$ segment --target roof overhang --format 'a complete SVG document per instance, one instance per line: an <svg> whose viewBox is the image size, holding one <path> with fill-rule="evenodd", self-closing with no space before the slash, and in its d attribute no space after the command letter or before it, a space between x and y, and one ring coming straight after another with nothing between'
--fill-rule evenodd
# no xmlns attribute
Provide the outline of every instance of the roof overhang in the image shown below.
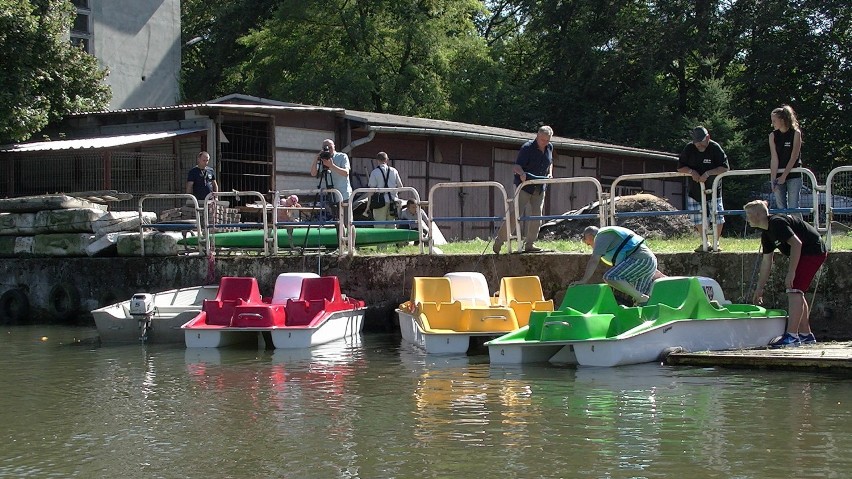
<svg viewBox="0 0 852 479"><path fill-rule="evenodd" d="M0 152L18 153L69 150L90 150L103 149L144 143L189 135L197 134L208 130L203 127L194 128L112 136L104 136L89 138L13 144L0 147Z"/></svg>

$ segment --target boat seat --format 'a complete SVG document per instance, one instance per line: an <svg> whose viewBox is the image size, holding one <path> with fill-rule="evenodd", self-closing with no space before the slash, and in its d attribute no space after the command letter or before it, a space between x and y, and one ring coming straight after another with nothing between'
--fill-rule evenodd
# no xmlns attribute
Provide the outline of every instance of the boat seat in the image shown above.
<svg viewBox="0 0 852 479"><path fill-rule="evenodd" d="M519 326L522 327L527 325L532 311L553 311L553 300L546 300L545 301L539 276L520 276L518 277L505 277L501 279L499 298L499 304L509 307L513 309Z"/></svg>
<svg viewBox="0 0 852 479"><path fill-rule="evenodd" d="M326 300L330 302L341 301L342 297L340 290L339 281L337 276L324 276L326 277L307 278L303 279L301 292L298 299L309 301L314 300Z"/></svg>
<svg viewBox="0 0 852 479"><path fill-rule="evenodd" d="M423 324L425 330L430 331L440 330L461 331L463 326L463 310L460 302L447 302L443 303L429 302L424 302L419 304L419 308L420 318Z"/></svg>
<svg viewBox="0 0 852 479"><path fill-rule="evenodd" d="M309 326L322 312L331 312L349 309L349 303L344 300L340 291L339 282L337 276L325 276L327 277L306 278L302 279L302 287L298 300L288 299L286 303L286 326Z"/></svg>
<svg viewBox="0 0 852 479"><path fill-rule="evenodd" d="M615 314L623 308L617 302L611 288L605 284L582 284L568 287L559 310L571 309L586 314L592 313L603 314Z"/></svg>
<svg viewBox="0 0 852 479"><path fill-rule="evenodd" d="M452 272L444 275L450 282L451 292L453 301L459 301L463 307L484 307L491 306L492 301L489 292L487 282L483 274L478 272Z"/></svg>
<svg viewBox="0 0 852 479"><path fill-rule="evenodd" d="M318 274L306 272L291 272L289 273L282 273L278 275L274 288L271 304L277 304L281 305L286 304L287 299L295 299L299 298L301 292L303 279L308 278L318 278Z"/></svg>
<svg viewBox="0 0 852 479"><path fill-rule="evenodd" d="M413 285L411 293L411 303L415 305L426 302L439 303L453 303L450 281L447 277L413 277Z"/></svg>
<svg viewBox="0 0 852 479"><path fill-rule="evenodd" d="M247 303L262 303L262 301L256 279L252 277L223 277L220 282L219 290L215 300L203 300L202 310L207 313L207 324L211 325L230 326L232 320L235 307Z"/></svg>
<svg viewBox="0 0 852 479"><path fill-rule="evenodd" d="M662 278L654 282L647 305L642 308L642 314L646 320L653 320L655 325L661 325L671 321L687 319L706 319L711 318L734 317L725 307L718 308L712 305L697 277L675 277L673 278Z"/></svg>

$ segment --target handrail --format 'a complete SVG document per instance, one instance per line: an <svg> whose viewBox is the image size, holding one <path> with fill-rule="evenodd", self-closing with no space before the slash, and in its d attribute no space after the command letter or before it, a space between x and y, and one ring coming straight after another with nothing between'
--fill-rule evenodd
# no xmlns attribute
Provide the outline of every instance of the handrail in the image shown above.
<svg viewBox="0 0 852 479"><path fill-rule="evenodd" d="M373 188L358 188L353 191L350 198L354 198L357 193L388 193L409 192L413 195L417 205L417 217L420 218L420 199L419 194L415 188L402 186L393 188L389 187ZM356 224L361 224L365 225L374 224L397 224L408 223L404 220L398 220L385 222L365 221L354 221L354 213L350 201L350 206L347 210L347 215L348 223L354 228ZM355 247L355 237L352 235L347 235L347 240L349 256L354 255ZM420 249L420 253L423 254L423 241L419 241ZM417 226L418 235L420 235L419 220ZM429 237L431 237L431 228L429 228Z"/></svg>
<svg viewBox="0 0 852 479"><path fill-rule="evenodd" d="M742 176L771 175L771 169L751 169L747 170L730 170L716 176L713 180L711 198L711 214L714 222L717 215L719 214L717 204L719 185L723 177L732 176ZM806 168L794 168L789 171L802 173L809 177L811 181L812 193L812 208L809 209L813 216L814 227L819 231L819 218L818 195L817 189L818 185L816 177L812 171ZM718 245L718 231L713 227L713 243ZM788 210L769 210L776 212ZM799 208L796 210L801 210L804 208Z"/></svg>
<svg viewBox="0 0 852 479"><path fill-rule="evenodd" d="M194 206L193 210L195 214L195 223L196 229L199 239L197 246L200 253L204 252L202 245L202 229L199 213L200 209L197 198L194 195L185 193L179 194L147 194L140 197L138 204L139 231L141 256L145 257L144 238L144 228L155 228L155 225L146 225L143 221L143 202L148 199L175 199L184 198L191 199Z"/></svg>
<svg viewBox="0 0 852 479"><path fill-rule="evenodd" d="M278 234L278 223L277 219L280 206L280 198L288 196L292 194L311 195L321 195L331 193L333 197L337 200L338 208L338 220L335 222L328 222L324 221L316 222L306 222L300 224L309 226L316 225L321 226L328 223L337 223L338 243L338 254L343 257L343 240L344 236L343 219L344 208L342 195L338 189L286 189L284 190L276 190L273 194L272 214L275 219L272 223L272 237L266 241L271 241L273 248L273 253L277 255L279 251ZM350 197L350 206L346 209L351 210L351 199L354 198L354 192Z"/></svg>
<svg viewBox="0 0 852 479"><path fill-rule="evenodd" d="M571 215L552 215L530 216L520 217L520 210L518 200L520 193L525 186L532 185L564 184L575 183L588 182L593 184L597 192L599 225L602 227L606 225L606 217L604 211L602 198L603 196L603 190L600 181L593 177L574 177L572 178L558 178L534 179L525 181L518 185L515 190L513 200L515 227L517 236L516 240L519 248L522 240L520 224L521 220L530 220L557 219L571 217ZM511 239L507 245L509 253L511 250Z"/></svg>
<svg viewBox="0 0 852 479"><path fill-rule="evenodd" d="M474 182L449 182L437 183L430 188L428 196L428 200L430 207L435 204L434 199L435 192L440 189L449 188L484 187L495 188L503 195L503 204L505 207L503 211L503 220L507 227L507 234L511 242L512 235L509 209L509 198L504 186L500 183L495 181L478 181ZM438 218L430 217L430 220L434 222L439 219L467 221L475 221L464 217L450 217ZM429 245L429 255L433 254L434 248L434 239L431 234L431 228L430 226ZM499 216L487 217L491 220L499 219ZM482 221L482 218L478 218L477 221ZM511 243L509 247L511 251Z"/></svg>
<svg viewBox="0 0 852 479"><path fill-rule="evenodd" d="M263 209L265 212L267 203L264 195L256 191L241 191L234 190L230 191L222 191L208 194L204 201L207 205L212 198L225 197L255 196L259 198ZM219 226L236 226L241 227L250 225L242 223L237 225L219 224L210 224L210 208L204 208L205 223L208 232L207 251L208 254L213 254L215 246L213 236L209 233L210 229ZM264 255L269 255L268 234L269 227L266 215L264 213L262 222L263 228L263 249Z"/></svg>
<svg viewBox="0 0 852 479"><path fill-rule="evenodd" d="M633 180L652 179L657 180L664 178L691 177L691 173L685 173L677 171L663 172L621 175L614 179L610 187L610 197L612 203L610 209L610 225L616 225L615 199L616 197L615 193L618 183L625 180ZM700 229L700 235L702 243L702 250L708 251L707 236L707 230L712 228L715 232L715 217L708 218L706 201L706 185L701 182L700 214L701 218ZM681 215L694 214L694 210L688 210L684 209L668 213ZM684 200L684 206L686 206L686 200Z"/></svg>
<svg viewBox="0 0 852 479"><path fill-rule="evenodd" d="M830 171L826 178L826 210L825 214L826 230L826 245L829 250L831 250L832 242L832 229L833 215L835 210L839 210L852 213L848 207L838 208L833 208L832 191L832 183L836 174L843 172L852 172L852 166L842 166L834 168Z"/></svg>
<svg viewBox="0 0 852 479"><path fill-rule="evenodd" d="M609 225L616 225L616 221L615 202L616 194L615 194L618 183L629 180L642 180L646 179L657 180L664 178L691 177L690 173L683 173L676 171L669 171L665 172L648 173L634 174L629 174L621 175L615 178L610 186L610 199L613 203L609 209ZM688 210L679 210L679 212L671 212L671 214L690 214L683 211L690 211Z"/></svg>

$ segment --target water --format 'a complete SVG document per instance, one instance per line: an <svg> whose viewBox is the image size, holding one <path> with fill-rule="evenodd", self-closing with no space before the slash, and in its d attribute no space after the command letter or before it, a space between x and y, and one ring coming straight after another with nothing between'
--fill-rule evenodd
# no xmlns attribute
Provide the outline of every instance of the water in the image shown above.
<svg viewBox="0 0 852 479"><path fill-rule="evenodd" d="M85 339L97 337L95 330L57 327L8 327L0 330L0 425L0 477L167 478L391 478L510 477L654 478L665 477L711 478L850 477L852 469L852 414L847 403L852 397L852 381L845 378L792 373L665 367L655 364L608 369L543 366L516 368L490 367L486 356L433 358L401 343L396 335L367 335L359 345L334 344L308 351L198 350L153 345L97 346Z"/></svg>

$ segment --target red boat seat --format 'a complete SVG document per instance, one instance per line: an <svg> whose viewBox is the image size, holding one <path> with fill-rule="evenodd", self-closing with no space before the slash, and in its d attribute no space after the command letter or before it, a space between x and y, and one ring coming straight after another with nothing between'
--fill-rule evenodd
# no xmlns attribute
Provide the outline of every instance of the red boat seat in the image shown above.
<svg viewBox="0 0 852 479"><path fill-rule="evenodd" d="M319 313L337 311L351 308L348 302L344 301L340 292L339 281L336 275L316 278L304 278L302 282L302 289L298 300L288 300L286 307L286 326L309 326Z"/></svg>
<svg viewBox="0 0 852 479"><path fill-rule="evenodd" d="M252 277L223 277L220 282L219 290L216 298L212 300L204 300L202 308L207 314L207 325L230 326L234 313L235 307L246 303L262 304L262 301L256 279Z"/></svg>

